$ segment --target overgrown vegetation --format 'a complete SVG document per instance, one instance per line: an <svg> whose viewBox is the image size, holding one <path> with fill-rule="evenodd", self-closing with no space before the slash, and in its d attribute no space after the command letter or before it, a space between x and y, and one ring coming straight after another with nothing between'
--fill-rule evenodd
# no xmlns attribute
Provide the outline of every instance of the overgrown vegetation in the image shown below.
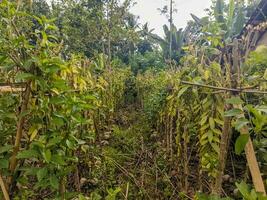
<svg viewBox="0 0 267 200"><path fill-rule="evenodd" d="M247 41L234 39L240 33L253 10L257 5L256 1L240 1L230 0L228 4L222 0L215 0L206 17L200 18L192 14L192 20L185 29L177 29L170 19L170 27L164 26L165 38L161 38L150 30L147 24L140 26L137 17L129 12L133 1L75 0L53 1L49 5L45 0L19 1L1 0L0 5L0 136L0 199L26 200L31 199L92 199L179 199L214 200L229 199L264 200L267 176L267 82L266 55L267 47L261 46L244 56Z"/></svg>

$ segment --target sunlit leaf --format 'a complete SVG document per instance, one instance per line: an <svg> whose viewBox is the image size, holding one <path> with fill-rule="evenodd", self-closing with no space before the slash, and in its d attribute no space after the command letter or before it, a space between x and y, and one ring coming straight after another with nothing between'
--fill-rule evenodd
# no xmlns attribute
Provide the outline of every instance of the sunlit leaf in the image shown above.
<svg viewBox="0 0 267 200"><path fill-rule="evenodd" d="M233 117L237 116L244 113L243 112L243 111L239 109L232 109L230 110L225 112L224 115L224 116L229 117Z"/></svg>
<svg viewBox="0 0 267 200"><path fill-rule="evenodd" d="M236 105L245 103L243 102L244 101L240 99L240 97L233 97L229 99L226 99L226 103L229 104L235 104Z"/></svg>

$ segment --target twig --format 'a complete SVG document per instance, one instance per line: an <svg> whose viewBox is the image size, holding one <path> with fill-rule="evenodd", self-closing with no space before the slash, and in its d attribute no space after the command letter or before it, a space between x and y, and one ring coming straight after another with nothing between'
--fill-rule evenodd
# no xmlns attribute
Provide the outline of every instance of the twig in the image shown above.
<svg viewBox="0 0 267 200"><path fill-rule="evenodd" d="M238 89L230 88L220 87L208 85L198 83L194 83L186 81L181 81L179 82L183 84L195 86L208 88L216 90L228 91L232 92L245 93L252 93L263 94L267 94L267 91L250 90L242 89Z"/></svg>
<svg viewBox="0 0 267 200"><path fill-rule="evenodd" d="M5 200L10 200L9 195L7 190L3 179L1 173L0 176L0 185L4 196Z"/></svg>
<svg viewBox="0 0 267 200"><path fill-rule="evenodd" d="M125 200L129 199L128 198L129 188L129 183L128 181L126 189Z"/></svg>

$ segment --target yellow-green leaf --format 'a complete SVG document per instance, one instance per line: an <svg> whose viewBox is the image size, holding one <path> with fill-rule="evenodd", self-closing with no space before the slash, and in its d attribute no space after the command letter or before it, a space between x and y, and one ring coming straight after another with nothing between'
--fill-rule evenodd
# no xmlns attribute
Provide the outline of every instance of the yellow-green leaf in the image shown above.
<svg viewBox="0 0 267 200"><path fill-rule="evenodd" d="M215 122L213 118L211 116L209 119L209 124L211 129L214 129L215 127Z"/></svg>

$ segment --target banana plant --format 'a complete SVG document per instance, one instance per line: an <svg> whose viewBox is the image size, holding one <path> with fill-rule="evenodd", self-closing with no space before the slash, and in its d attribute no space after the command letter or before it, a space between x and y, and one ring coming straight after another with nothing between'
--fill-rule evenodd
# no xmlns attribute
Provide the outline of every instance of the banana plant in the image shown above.
<svg viewBox="0 0 267 200"><path fill-rule="evenodd" d="M196 25L202 28L202 30L205 30L206 34L215 27L219 27L219 29L217 29L217 34L222 35L222 39L226 41L235 36L239 34L244 26L246 21L246 13L247 5L239 2L235 0L230 0L228 5L226 4L224 0L216 0L211 8L211 13L210 18L208 24L207 22L203 23L203 20L192 14L191 15L192 18Z"/></svg>
<svg viewBox="0 0 267 200"><path fill-rule="evenodd" d="M149 33L150 37L154 40L155 43L159 44L162 50L165 59L166 57L166 60L169 56L170 38L172 35L172 46L171 44L172 50L172 56L171 60L176 60L178 63L182 55L182 49L184 41L184 34L183 29L179 29L178 31L175 25L173 25L171 32L166 24L163 27L165 35L164 38L161 37L155 34Z"/></svg>

